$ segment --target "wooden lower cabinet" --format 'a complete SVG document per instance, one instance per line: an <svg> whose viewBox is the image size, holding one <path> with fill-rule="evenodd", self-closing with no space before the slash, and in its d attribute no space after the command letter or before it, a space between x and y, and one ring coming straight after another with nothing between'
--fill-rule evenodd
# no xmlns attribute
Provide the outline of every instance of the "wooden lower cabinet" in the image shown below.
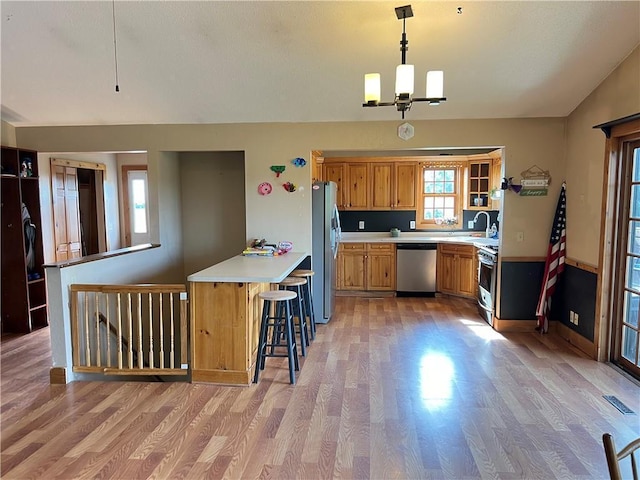
<svg viewBox="0 0 640 480"><path fill-rule="evenodd" d="M338 259L338 290L367 291L395 291L396 285L396 267L395 244L391 243L342 243L339 248Z"/></svg>
<svg viewBox="0 0 640 480"><path fill-rule="evenodd" d="M437 274L437 291L443 293L462 296L472 298L476 298L477 292L477 263L475 247L473 245L451 244L446 244L442 243L438 244L437 265L436 276Z"/></svg>
<svg viewBox="0 0 640 480"><path fill-rule="evenodd" d="M249 385L252 380L257 350L262 308L262 301L257 294L270 289L270 283L190 282L191 351L192 382L204 382Z"/></svg>

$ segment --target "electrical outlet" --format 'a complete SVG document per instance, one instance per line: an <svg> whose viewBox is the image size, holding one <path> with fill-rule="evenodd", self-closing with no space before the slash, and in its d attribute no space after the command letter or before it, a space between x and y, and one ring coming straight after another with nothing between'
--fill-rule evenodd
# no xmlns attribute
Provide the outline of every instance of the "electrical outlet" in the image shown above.
<svg viewBox="0 0 640 480"><path fill-rule="evenodd" d="M572 311L569 312L569 317L570 323L574 324L575 320L575 313Z"/></svg>
<svg viewBox="0 0 640 480"><path fill-rule="evenodd" d="M574 313L574 324L577 325L579 324L579 317L578 313Z"/></svg>
<svg viewBox="0 0 640 480"><path fill-rule="evenodd" d="M474 227L474 222L473 220L469 220L468 223L467 228L469 229L473 229Z"/></svg>
<svg viewBox="0 0 640 480"><path fill-rule="evenodd" d="M358 228L361 230L365 228L365 224L362 220L358 222Z"/></svg>
<svg viewBox="0 0 640 480"><path fill-rule="evenodd" d="M522 232L516 232L516 242L523 242L524 240L524 233Z"/></svg>
<svg viewBox="0 0 640 480"><path fill-rule="evenodd" d="M416 228L416 224L415 221L410 221L410 229L414 229Z"/></svg>

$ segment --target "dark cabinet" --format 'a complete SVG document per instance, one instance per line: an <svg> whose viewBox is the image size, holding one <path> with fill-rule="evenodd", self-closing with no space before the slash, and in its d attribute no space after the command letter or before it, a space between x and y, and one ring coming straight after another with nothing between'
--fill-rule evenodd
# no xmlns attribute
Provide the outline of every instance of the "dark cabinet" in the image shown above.
<svg viewBox="0 0 640 480"><path fill-rule="evenodd" d="M9 147L1 147L1 154L1 283L1 333L28 333L35 329L47 326L46 284L44 279L42 234L37 157L37 152Z"/></svg>

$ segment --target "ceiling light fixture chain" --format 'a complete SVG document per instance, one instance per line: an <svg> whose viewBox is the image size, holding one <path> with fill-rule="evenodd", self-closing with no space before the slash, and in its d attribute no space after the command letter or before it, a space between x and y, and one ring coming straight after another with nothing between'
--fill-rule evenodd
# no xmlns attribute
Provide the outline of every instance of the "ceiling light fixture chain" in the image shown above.
<svg viewBox="0 0 640 480"><path fill-rule="evenodd" d="M443 94L444 71L428 71L426 77L426 97L413 97L414 83L414 65L406 64L406 54L408 50L408 42L406 32L406 19L414 16L411 5L394 8L397 18L403 22L403 29L400 43L401 47L401 64L396 67L395 97L393 102L380 102L380 73L365 74L365 102L362 107L395 106L405 119L405 112L409 111L413 102L427 102L431 105L438 105L446 100Z"/></svg>
<svg viewBox="0 0 640 480"><path fill-rule="evenodd" d="M112 10L113 32L114 52L115 74L115 91L119 93L118 69L117 46L116 26L115 5L115 0L112 0Z"/></svg>

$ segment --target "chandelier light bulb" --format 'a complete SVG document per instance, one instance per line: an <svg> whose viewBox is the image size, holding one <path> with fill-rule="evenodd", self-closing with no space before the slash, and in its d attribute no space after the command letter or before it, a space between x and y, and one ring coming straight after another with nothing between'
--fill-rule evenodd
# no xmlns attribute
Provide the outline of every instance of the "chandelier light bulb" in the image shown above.
<svg viewBox="0 0 640 480"><path fill-rule="evenodd" d="M365 103L379 103L381 96L381 88L380 73L370 73L365 75Z"/></svg>
<svg viewBox="0 0 640 480"><path fill-rule="evenodd" d="M428 71L426 77L426 97L429 99L439 99L443 97L443 90L444 82L443 77L444 75L443 71Z"/></svg>
<svg viewBox="0 0 640 480"><path fill-rule="evenodd" d="M396 95L407 94L412 95L414 91L414 65L401 64L397 66L396 71L396 78L395 91Z"/></svg>

